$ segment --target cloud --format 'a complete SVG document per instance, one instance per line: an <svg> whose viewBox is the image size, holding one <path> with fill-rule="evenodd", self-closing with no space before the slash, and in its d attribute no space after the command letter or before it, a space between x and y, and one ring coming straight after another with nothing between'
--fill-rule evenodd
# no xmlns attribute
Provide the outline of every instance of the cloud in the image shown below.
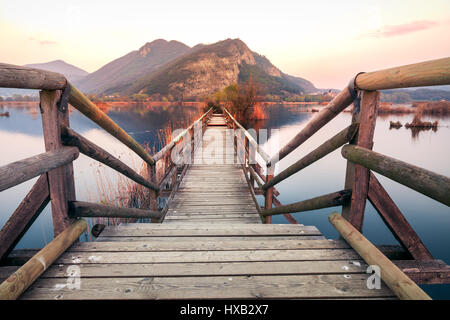
<svg viewBox="0 0 450 320"><path fill-rule="evenodd" d="M48 45L57 45L58 43L59 42L48 40L42 40L36 39L32 37L29 37L28 40L32 41L36 41L41 45L43 46Z"/></svg>
<svg viewBox="0 0 450 320"><path fill-rule="evenodd" d="M364 38L370 37L375 38L387 38L392 37L399 36L420 31L432 28L438 26L439 24L438 22L426 20L416 21L398 25L385 25L378 29L362 35L361 37Z"/></svg>

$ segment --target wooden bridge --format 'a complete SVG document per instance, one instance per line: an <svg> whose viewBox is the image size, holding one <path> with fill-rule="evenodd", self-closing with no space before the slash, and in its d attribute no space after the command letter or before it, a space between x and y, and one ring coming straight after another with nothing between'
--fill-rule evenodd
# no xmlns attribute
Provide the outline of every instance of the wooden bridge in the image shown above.
<svg viewBox="0 0 450 320"><path fill-rule="evenodd" d="M450 283L450 267L432 256L371 171L375 171L450 206L450 178L371 151L380 90L393 88L450 84L450 57L413 65L360 74L272 158L268 155L227 109L209 110L152 157L132 138L59 74L0 63L0 87L39 89L46 153L0 167L0 192L35 177L39 179L0 232L0 299L226 299L230 298L341 299L430 299L416 284ZM73 162L80 152L123 174L148 190L147 203L141 208L120 208L75 200ZM275 185L342 146L342 156L348 159L344 190L286 205L280 203ZM67 111L69 103L139 155L147 164L147 174L142 176L115 157L71 129ZM352 124L275 176L274 166L353 102ZM55 239L41 250L13 250L16 244L48 203L51 203ZM361 235L366 198L371 202L402 246L375 246ZM299 224L290 213L342 205L342 214L332 213L328 219L343 237L338 240L326 239L316 227ZM76 242L88 225L83 218L110 217L128 218L129 223L113 226L95 225L90 232L98 239L92 242ZM283 214L291 224L271 224L271 215ZM168 198L164 208L159 209L157 199L164 195ZM263 194L265 201L263 208L258 204L256 196ZM140 218L150 218L153 223L135 223Z"/></svg>

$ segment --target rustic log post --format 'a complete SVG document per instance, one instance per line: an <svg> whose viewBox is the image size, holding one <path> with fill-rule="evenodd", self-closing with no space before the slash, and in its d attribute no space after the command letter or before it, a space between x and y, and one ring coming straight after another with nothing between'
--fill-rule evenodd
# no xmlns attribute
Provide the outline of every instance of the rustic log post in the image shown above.
<svg viewBox="0 0 450 320"><path fill-rule="evenodd" d="M48 179L52 211L52 215L54 232L54 236L56 236L68 227L71 221L69 217L68 201L75 201L75 192L74 185L73 168L72 164L71 164L51 170L47 173ZM42 115L42 119L45 147L46 151L50 151L58 149L63 146L61 138L61 126L68 127L69 123L67 106L59 108L57 104L61 97L61 91L57 90L55 91L40 91L40 106Z"/></svg>
<svg viewBox="0 0 450 320"><path fill-rule="evenodd" d="M378 249L359 232L358 230L339 214L335 212L330 215L329 218L330 223L335 227L340 234L348 243L365 261L368 265L375 265L379 267L381 272L381 278L385 283L400 299L417 300L429 300L430 298L427 294L395 265Z"/></svg>
<svg viewBox="0 0 450 320"><path fill-rule="evenodd" d="M272 208L273 202L273 190L274 186L270 187L264 191L265 199L265 210L268 210ZM273 177L274 173L274 169L272 167L268 166L267 167L266 182L270 181ZM272 218L271 216L267 216L266 218L265 216L265 223L267 224L271 224Z"/></svg>
<svg viewBox="0 0 450 320"><path fill-rule="evenodd" d="M158 209L158 198L159 192L151 189L148 189L149 205L148 209L152 211L157 211ZM147 163L148 178L151 183L155 184L157 183L156 170L156 165L148 165ZM156 219L151 219L151 222L158 222L158 220Z"/></svg>
<svg viewBox="0 0 450 320"><path fill-rule="evenodd" d="M357 230L361 231L363 225L364 213L369 186L369 177L370 171L361 165L355 164L351 164L347 166L345 189L352 189L351 201L343 206L342 216L350 222ZM354 104L354 111L353 122L358 117L360 121L359 129L355 139L351 143L370 149L372 149L373 144L373 140L380 94L376 91L362 91L361 108L359 112L356 101Z"/></svg>

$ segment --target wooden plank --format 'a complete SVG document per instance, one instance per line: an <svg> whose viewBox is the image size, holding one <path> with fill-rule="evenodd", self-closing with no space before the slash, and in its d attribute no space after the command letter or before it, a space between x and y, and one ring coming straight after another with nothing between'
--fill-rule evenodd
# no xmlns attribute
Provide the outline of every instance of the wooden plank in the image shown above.
<svg viewBox="0 0 450 320"><path fill-rule="evenodd" d="M72 290L64 288L55 292L55 288L61 283L61 279L41 279L24 295L22 299L97 299L101 298L116 299L197 299L206 298L210 299L279 298L323 298L338 297L392 297L391 291L383 285L380 290L369 290L366 285L368 275L355 274L348 277L341 275L262 276L210 277L180 277L138 278L89 278L83 279L83 285L80 290Z"/></svg>
<svg viewBox="0 0 450 320"><path fill-rule="evenodd" d="M219 276L243 276L266 275L300 275L323 274L361 274L366 272L367 264L362 260L344 261L287 261L279 262L275 261L265 262L228 262L218 263L214 262L210 263L173 263L125 264L88 264L78 265L80 269L80 274L83 279L88 278L103 278L108 277L112 278L123 277L156 277ZM66 278L70 276L70 265L54 265L47 270L41 277L42 279L51 278Z"/></svg>
<svg viewBox="0 0 450 320"><path fill-rule="evenodd" d="M222 231L233 230L247 232L248 230L260 232L262 234L270 234L274 232L286 233L284 232L292 233L313 232L315 233L320 231L314 226L307 226L284 224L265 225L257 224L250 226L246 226L244 227L239 224L231 224L226 227L211 227L207 224L199 224L194 227L181 224L177 226L167 226L163 224L134 223L133 223L126 224L123 224L119 226L108 226L107 229L116 232L128 230L150 230L148 231L157 230L162 232L165 231L178 231L182 230L189 231L207 231L217 230Z"/></svg>
<svg viewBox="0 0 450 320"><path fill-rule="evenodd" d="M421 260L432 260L433 257L401 212L390 197L389 195L379 182L372 172L370 175L370 185L368 195L370 201L392 233L402 246L411 254L414 259Z"/></svg>
<svg viewBox="0 0 450 320"><path fill-rule="evenodd" d="M450 267L446 263L441 260L398 260L392 262L406 274L415 282L419 284L450 284Z"/></svg>
<svg viewBox="0 0 450 320"><path fill-rule="evenodd" d="M21 202L17 208L2 228L0 232L0 261L9 254L27 231L49 202L50 200L47 178L46 174L41 176L33 186L30 191Z"/></svg>
<svg viewBox="0 0 450 320"><path fill-rule="evenodd" d="M450 207L450 178L427 170L390 157L358 146L347 145L342 148L342 155L347 159L355 163L360 164L369 169L377 172L389 178L432 198Z"/></svg>
<svg viewBox="0 0 450 320"><path fill-rule="evenodd" d="M158 186L148 181L120 160L115 157L100 147L88 140L69 128L65 127L62 127L62 140L65 145L76 146L81 152L89 157L102 163L117 171L136 182L153 190L157 190L160 188Z"/></svg>
<svg viewBox="0 0 450 320"><path fill-rule="evenodd" d="M283 240L273 239L262 239L235 240L217 241L193 240L186 240L178 242L170 242L155 240L136 242L80 242L73 245L67 252L137 252L160 251L225 251L259 250L277 250L281 249L286 250L315 249L348 249L350 248L346 242L342 240L295 240L287 239Z"/></svg>
<svg viewBox="0 0 450 320"><path fill-rule="evenodd" d="M200 240L209 241L217 241L240 240L244 241L257 239L261 241L266 240L270 240L274 239L279 240L325 240L325 237L321 235L272 235L264 236L260 235L254 236L240 236L236 235L230 236L220 236L220 240L215 236L154 236L138 237L128 236L124 237L116 236L106 236L100 235L97 239L97 241L106 242L124 242L128 241L130 242L153 241L171 241L175 242L180 241L196 241ZM8 266L9 265L18 263L8 257L8 261L12 261L13 263L8 262Z"/></svg>
<svg viewBox="0 0 450 320"><path fill-rule="evenodd" d="M14 65L10 64L0 63L0 87L9 88L37 89L42 90L54 90L63 89L66 85L67 82L65 76L61 74L44 70Z"/></svg>
<svg viewBox="0 0 450 320"><path fill-rule="evenodd" d="M70 252L65 253L54 262L57 264L80 264L113 263L117 264L124 263L155 263L188 262L222 262L245 261L305 261L328 260L348 260L361 259L359 255L352 249L319 249L285 250L280 249L276 250L256 250L224 251L176 251L154 252L136 252L131 255L127 252L78 252L74 253Z"/></svg>
<svg viewBox="0 0 450 320"><path fill-rule="evenodd" d="M78 158L79 153L77 148L73 147L63 147L56 150L54 150L11 163L0 167L0 192L15 186L56 168L58 168L73 161Z"/></svg>

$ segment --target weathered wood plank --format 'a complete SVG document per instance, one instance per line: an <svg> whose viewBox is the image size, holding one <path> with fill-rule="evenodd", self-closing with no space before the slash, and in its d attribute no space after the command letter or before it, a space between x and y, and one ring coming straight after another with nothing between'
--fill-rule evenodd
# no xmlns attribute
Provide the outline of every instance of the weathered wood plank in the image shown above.
<svg viewBox="0 0 450 320"><path fill-rule="evenodd" d="M348 249L350 248L346 242L342 240L292 240L288 239L284 240L272 239L254 239L241 240L212 241L198 240L186 240L178 242L170 242L155 240L151 240L131 243L125 242L80 242L73 245L67 252L135 252L158 251L231 251L235 250L239 251L244 250L276 250L280 249L287 250L296 249L294 250L305 249Z"/></svg>
<svg viewBox="0 0 450 320"><path fill-rule="evenodd" d="M279 249L277 250L252 250L228 251L224 250L220 251L192 251L138 252L131 254L127 252L78 252L74 253L70 252L65 253L54 262L57 264L82 264L113 263L117 264L124 263L158 263L181 262L221 262L244 261L305 261L328 260L348 260L361 259L359 255L352 249L313 249L287 250Z"/></svg>
<svg viewBox="0 0 450 320"><path fill-rule="evenodd" d="M61 284L61 279L41 279L21 298L26 299L97 299L101 298L116 299L193 299L197 298L222 299L231 298L235 299L246 298L297 298L364 297L393 297L391 291L383 285L380 290L369 290L366 285L368 275L356 274L347 277L340 275L265 276L211 277L178 277L172 278L168 277L154 278L89 278L83 279L83 285L80 290L71 290L66 288L56 291L54 288Z"/></svg>
<svg viewBox="0 0 450 320"><path fill-rule="evenodd" d="M287 261L279 262L275 261L261 262L225 262L219 263L215 262L207 263L168 263L128 264L88 264L78 265L83 279L88 278L101 278L108 277L112 278L123 277L154 277L221 276L227 275L240 276L267 275L299 275L322 274L361 274L366 272L367 264L362 260L344 261ZM49 278L66 278L70 276L70 265L54 265L47 270L41 277L42 279Z"/></svg>
<svg viewBox="0 0 450 320"><path fill-rule="evenodd" d="M97 239L97 241L102 242L125 242L160 241L174 242L185 241L198 241L202 240L207 241L218 241L217 237L213 236L156 236L136 237L104 236L100 235ZM320 236L316 235L313 236L309 235L270 235L266 236L221 236L219 240L222 241L236 240L240 240L244 241L257 239L262 241L265 240L270 240L274 239L279 240L325 240L325 237L321 235ZM10 259L8 256L9 264L16 264L21 259Z"/></svg>

